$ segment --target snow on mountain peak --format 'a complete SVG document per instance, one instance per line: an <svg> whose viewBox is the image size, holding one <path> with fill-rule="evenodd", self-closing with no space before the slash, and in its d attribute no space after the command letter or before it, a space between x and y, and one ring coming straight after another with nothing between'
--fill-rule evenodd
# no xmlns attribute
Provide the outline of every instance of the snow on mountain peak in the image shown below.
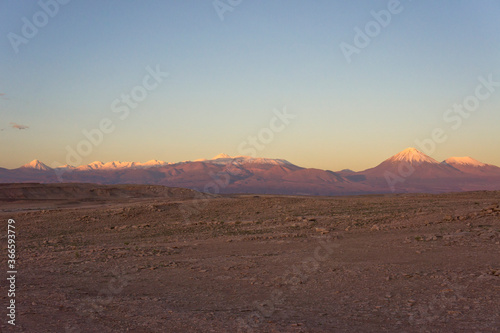
<svg viewBox="0 0 500 333"><path fill-rule="evenodd" d="M33 169L47 171L52 169L40 161L36 159L29 163L22 166L24 168L29 168Z"/></svg>
<svg viewBox="0 0 500 333"><path fill-rule="evenodd" d="M114 161L110 161L112 162L108 162L103 165L102 166L103 169L109 169L128 168L133 167L135 164L135 162L128 162Z"/></svg>
<svg viewBox="0 0 500 333"><path fill-rule="evenodd" d="M113 161L105 163L100 161L96 161L86 165L79 166L78 169L83 170L95 170L99 169L104 170L123 169L128 168L141 168L158 167L170 164L164 161L156 160L151 160L145 163L135 162L129 162Z"/></svg>
<svg viewBox="0 0 500 333"><path fill-rule="evenodd" d="M438 164L438 162L434 159L424 154L418 150L410 147L404 150L388 159L388 161L395 162L399 162L420 163L427 163Z"/></svg>
<svg viewBox="0 0 500 333"><path fill-rule="evenodd" d="M286 160L280 159L275 159L255 157L245 156L238 156L232 157L226 154L220 154L211 160L205 161L209 163L222 165L229 164L256 164L279 165L294 165Z"/></svg>
<svg viewBox="0 0 500 333"><path fill-rule="evenodd" d="M77 169L91 170L100 169L104 166L104 163L100 161L95 161L87 165L81 166L80 165Z"/></svg>
<svg viewBox="0 0 500 333"><path fill-rule="evenodd" d="M60 169L77 169L73 166L68 164L63 165L56 168Z"/></svg>
<svg viewBox="0 0 500 333"><path fill-rule="evenodd" d="M242 162L252 163L259 164L283 165L292 165L291 163L285 160L281 159L260 158L249 157L245 156L238 156L237 159L241 159Z"/></svg>
<svg viewBox="0 0 500 333"><path fill-rule="evenodd" d="M444 161L446 164L453 165L460 165L467 166L482 167L488 165L470 157L452 157L450 158L449 158Z"/></svg>
<svg viewBox="0 0 500 333"><path fill-rule="evenodd" d="M224 153L222 153L218 155L213 158L212 159L212 160L221 159L227 159L232 158L232 157Z"/></svg>
<svg viewBox="0 0 500 333"><path fill-rule="evenodd" d="M170 164L164 161L156 160L150 160L150 161L143 163L135 163L135 165L145 167L162 166Z"/></svg>

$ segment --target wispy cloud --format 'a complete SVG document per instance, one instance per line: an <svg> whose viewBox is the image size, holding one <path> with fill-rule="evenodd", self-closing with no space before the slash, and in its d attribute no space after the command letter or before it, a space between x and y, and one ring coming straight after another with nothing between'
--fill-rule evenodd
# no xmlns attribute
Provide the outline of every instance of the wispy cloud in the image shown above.
<svg viewBox="0 0 500 333"><path fill-rule="evenodd" d="M12 122L10 123L12 128L18 129L20 130L24 130L29 128L29 126L19 124Z"/></svg>

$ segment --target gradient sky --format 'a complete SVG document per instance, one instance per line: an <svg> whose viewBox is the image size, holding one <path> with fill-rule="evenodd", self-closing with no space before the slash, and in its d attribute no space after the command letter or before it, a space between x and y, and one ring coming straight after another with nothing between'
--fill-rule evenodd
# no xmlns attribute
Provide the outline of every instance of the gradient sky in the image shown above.
<svg viewBox="0 0 500 333"><path fill-rule="evenodd" d="M438 160L453 156L470 156L486 163L500 165L500 87L471 114L456 131L442 119L445 111L475 92L479 77L491 75L500 83L500 3L496 0L401 1L402 12L392 15L391 22L347 63L339 45L343 42L354 45L355 27L363 29L373 19L371 12L386 9L390 1L273 0L244 0L220 18L211 1L108 1L74 0L59 6L59 11L15 52L8 33L22 36L23 20L44 19L37 1L8 1L0 3L0 167L15 168L36 158L51 166L55 163L66 164L67 146L74 147L85 138L81 131L97 128L102 119L109 118L115 127L81 162L86 164L96 160L144 161L158 159L173 162L212 157L222 152L237 156L239 145L268 126L276 110L286 109L297 117L258 152L258 156L285 159L302 166L333 170L348 168L362 170L376 165L386 158L430 136L433 128L442 127L448 137L431 156ZM170 75L123 120L112 110L111 103L141 84L149 66L166 72Z"/></svg>

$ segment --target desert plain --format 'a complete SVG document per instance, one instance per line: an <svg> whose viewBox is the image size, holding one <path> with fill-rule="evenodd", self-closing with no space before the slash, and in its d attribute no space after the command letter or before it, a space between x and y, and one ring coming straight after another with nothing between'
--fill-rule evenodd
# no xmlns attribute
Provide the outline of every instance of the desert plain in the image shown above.
<svg viewBox="0 0 500 333"><path fill-rule="evenodd" d="M327 197L260 195L207 195L186 189L144 185L41 184L1 184L0 189L0 215L6 229L9 218L15 220L17 255L16 306L16 326L8 325L5 314L8 298L3 286L0 296L3 311L0 331L5 332L498 332L500 324L500 190L439 194L399 194ZM2 267L6 267L7 231L1 233Z"/></svg>

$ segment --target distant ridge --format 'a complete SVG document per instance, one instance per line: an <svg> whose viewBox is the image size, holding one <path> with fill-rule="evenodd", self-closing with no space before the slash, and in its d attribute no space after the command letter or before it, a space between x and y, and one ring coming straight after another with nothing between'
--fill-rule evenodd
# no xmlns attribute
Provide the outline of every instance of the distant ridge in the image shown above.
<svg viewBox="0 0 500 333"><path fill-rule="evenodd" d="M188 188L216 194L221 193L297 194L304 195L348 195L352 194L421 192L436 193L455 191L490 190L500 190L500 167L483 163L469 157L451 157L441 163L414 148L408 148L384 160L375 167L358 172L347 169L338 172L300 167L286 160L244 156L231 156L227 154L220 154L208 160L204 159L174 163L157 160L152 160L143 163L114 161L108 162L95 161L86 165L76 166L64 165L52 169L37 159L16 169L8 169L0 168L0 183L14 183L33 182L46 183L69 182L108 184L149 184Z"/></svg>
<svg viewBox="0 0 500 333"><path fill-rule="evenodd" d="M442 162L442 163L453 167L465 173L469 174L473 174L478 176L491 175L496 175L494 174L500 175L500 168L496 166L488 164L483 163L470 157L451 157Z"/></svg>
<svg viewBox="0 0 500 333"><path fill-rule="evenodd" d="M451 157L442 162L451 165L464 165L478 167L483 167L488 165L470 157Z"/></svg>

